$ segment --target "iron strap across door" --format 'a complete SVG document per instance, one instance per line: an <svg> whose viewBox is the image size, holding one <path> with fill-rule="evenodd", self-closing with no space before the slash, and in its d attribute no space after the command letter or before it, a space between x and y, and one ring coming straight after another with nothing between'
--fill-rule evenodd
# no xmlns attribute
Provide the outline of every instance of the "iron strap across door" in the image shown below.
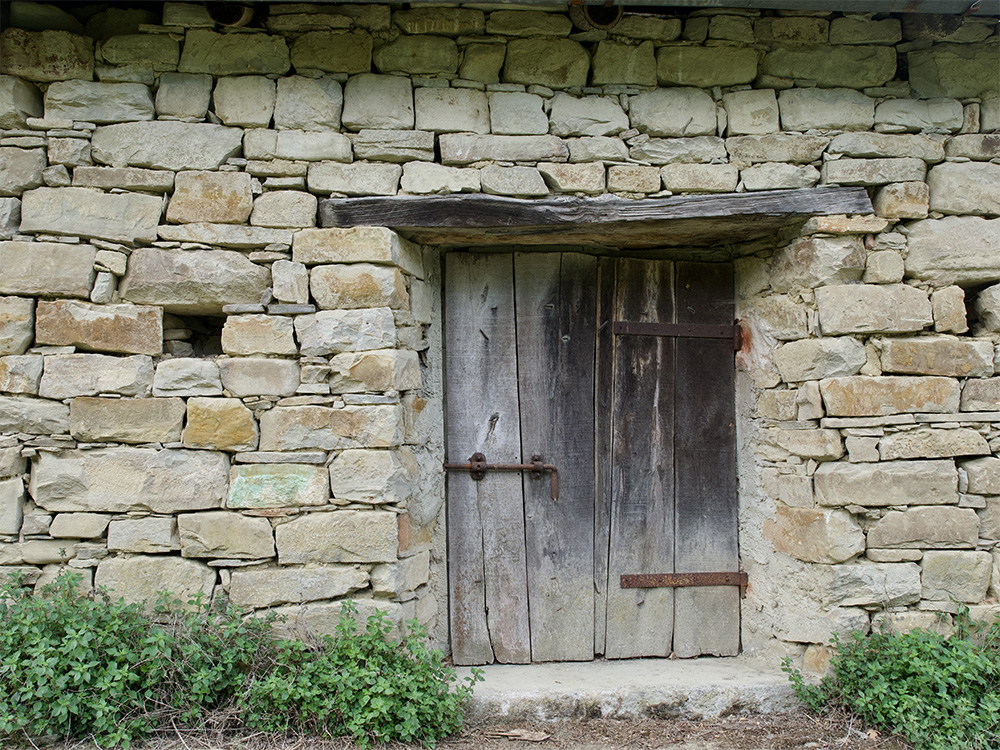
<svg viewBox="0 0 1000 750"><path fill-rule="evenodd" d="M613 325L613 333L617 335L629 335L652 336L683 338L704 338L732 340L736 351L742 348L742 327L737 323L730 325L722 325L687 323L668 323L625 321L615 321Z"/></svg>
<svg viewBox="0 0 1000 750"><path fill-rule="evenodd" d="M620 576L620 584L622 588L651 588L674 587L709 586L739 586L741 598L745 598L748 584L748 574L742 570L737 572L704 572L682 573L642 574L625 574Z"/></svg>
<svg viewBox="0 0 1000 750"><path fill-rule="evenodd" d="M444 463L442 468L446 471L468 471L473 480L479 481L485 478L488 471L528 471L534 479L540 479L543 472L550 471L550 496L554 502L558 501L559 491L558 470L555 465L543 463L540 454L532 455L530 464L505 463L493 464L487 463L485 455L479 451L470 456L469 463L462 464L456 463Z"/></svg>

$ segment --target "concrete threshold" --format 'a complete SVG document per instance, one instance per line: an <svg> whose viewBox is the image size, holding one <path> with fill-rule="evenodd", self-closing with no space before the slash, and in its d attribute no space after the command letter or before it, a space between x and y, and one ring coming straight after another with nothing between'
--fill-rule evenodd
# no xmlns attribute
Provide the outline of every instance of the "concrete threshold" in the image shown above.
<svg viewBox="0 0 1000 750"><path fill-rule="evenodd" d="M666 659L609 660L518 665L490 665L483 667L485 682L478 683L465 716L470 723L487 723L495 720L532 722L595 718L639 718L643 717L701 719L740 714L769 713L793 710L800 707L786 675L777 668L743 657L721 658L702 657L682 660ZM468 676L471 670L467 667L457 669L460 679Z"/></svg>

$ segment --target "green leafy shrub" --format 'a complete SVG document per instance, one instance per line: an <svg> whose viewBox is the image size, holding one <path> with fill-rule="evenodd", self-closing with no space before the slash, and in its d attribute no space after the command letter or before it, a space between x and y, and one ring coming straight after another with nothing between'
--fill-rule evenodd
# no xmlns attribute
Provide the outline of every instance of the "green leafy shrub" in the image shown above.
<svg viewBox="0 0 1000 750"><path fill-rule="evenodd" d="M800 700L815 711L830 707L842 707L857 715L868 724L898 733L921 750L986 750L1000 748L1000 622L975 638L964 615L959 615L956 633L951 637L920 630L900 634L875 632L867 636L856 632L846 644L834 639L835 654L831 661L831 672L817 685L809 685L787 658L783 664Z"/></svg>

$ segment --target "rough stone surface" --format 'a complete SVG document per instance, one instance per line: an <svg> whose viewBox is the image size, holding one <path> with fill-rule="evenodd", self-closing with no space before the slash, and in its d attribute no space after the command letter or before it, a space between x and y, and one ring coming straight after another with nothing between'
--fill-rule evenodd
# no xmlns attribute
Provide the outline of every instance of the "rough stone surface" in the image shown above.
<svg viewBox="0 0 1000 750"><path fill-rule="evenodd" d="M277 636L285 638L306 639L322 637L324 635L336 636L336 625L347 601L320 602L274 608L270 611L279 619L272 628ZM353 616L360 630L365 624L369 616L378 613L383 614L391 627L388 637L399 637L402 629L403 614L401 604L389 601L360 598L348 602L358 610Z"/></svg>
<svg viewBox="0 0 1000 750"><path fill-rule="evenodd" d="M108 526L112 516L108 514L84 513L65 513L56 515L49 528L49 535L55 538L82 539L91 539L103 536Z"/></svg>
<svg viewBox="0 0 1000 750"><path fill-rule="evenodd" d="M595 195L603 193L606 187L606 178L604 165L598 163L576 164L541 163L537 166L539 172L549 189L559 192L581 193Z"/></svg>
<svg viewBox="0 0 1000 750"><path fill-rule="evenodd" d="M292 450L309 449L338 450L350 448L368 448L393 447L401 444L403 435L402 410L396 405L365 405L361 406L347 406L337 409L319 406L297 406L272 409L260 417L261 450Z"/></svg>
<svg viewBox="0 0 1000 750"><path fill-rule="evenodd" d="M273 533L270 523L266 518L252 518L222 510L202 513L181 514L177 518L181 555L186 558L265 559L275 556Z"/></svg>
<svg viewBox="0 0 1000 750"><path fill-rule="evenodd" d="M252 226L275 227L315 227L318 199L313 195L299 191L276 190L265 193L254 201L250 221Z"/></svg>
<svg viewBox="0 0 1000 750"><path fill-rule="evenodd" d="M840 506L857 505L866 507L892 506L912 503L924 505L957 503L957 474L952 461L897 461L875 464L826 463L818 467L814 477L817 503L823 506Z"/></svg>
<svg viewBox="0 0 1000 750"><path fill-rule="evenodd" d="M907 134L898 135L875 133L843 133L833 138L827 149L829 153L858 157L885 158L918 158L930 163L942 161L945 157L944 143L940 136L913 135Z"/></svg>
<svg viewBox="0 0 1000 750"><path fill-rule="evenodd" d="M11 535L20 534L22 522L25 495L23 481L18 477L13 479L0 480L0 534Z"/></svg>
<svg viewBox="0 0 1000 750"><path fill-rule="evenodd" d="M703 192L714 193L726 193L735 191L739 177L738 169L734 165L720 164L712 164L708 165L675 163L666 165L660 169L660 175L664 189L679 192L699 193Z"/></svg>
<svg viewBox="0 0 1000 750"><path fill-rule="evenodd" d="M937 98L928 100L900 99L889 99L879 104L876 109L875 118L876 125L885 125L898 127L911 132L921 131L943 133L958 131L962 127L964 119L963 107L957 100Z"/></svg>
<svg viewBox="0 0 1000 750"><path fill-rule="evenodd" d="M276 86L275 82L263 76L241 76L228 78L220 78L215 87L213 94L214 112L226 126L266 127L270 124L274 109L276 94Z"/></svg>
<svg viewBox="0 0 1000 750"><path fill-rule="evenodd" d="M845 16L832 19L829 30L829 40L831 44L894 44L900 41L902 35L900 21L895 18L889 18L877 20L873 19L853 16Z"/></svg>
<svg viewBox="0 0 1000 750"><path fill-rule="evenodd" d="M820 180L820 171L810 165L799 166L781 163L763 163L744 169L740 173L740 177L747 191L775 190L780 189L799 189L812 187Z"/></svg>
<svg viewBox="0 0 1000 750"><path fill-rule="evenodd" d="M222 330L221 340L223 351L230 355L239 356L265 355L269 354L280 355L293 355L298 353L294 339L292 318L285 316L255 315L232 315L227 318Z"/></svg>
<svg viewBox="0 0 1000 750"><path fill-rule="evenodd" d="M957 377L983 377L993 374L993 344L989 341L942 337L887 339L883 342L881 360L883 372L910 374L941 375Z"/></svg>
<svg viewBox="0 0 1000 750"><path fill-rule="evenodd" d="M776 510L775 520L765 522L764 534L774 545L776 550L806 562L831 564L844 562L863 552L865 548L864 534L849 514L843 511L802 508L791 508L779 505Z"/></svg>
<svg viewBox="0 0 1000 750"><path fill-rule="evenodd" d="M873 203L876 213L880 216L890 219L919 219L926 218L929 210L929 188L924 182L904 182L886 185L877 191Z"/></svg>
<svg viewBox="0 0 1000 750"><path fill-rule="evenodd" d="M892 79L895 74L897 65L895 49L889 47L864 45L806 46L777 47L764 56L759 69L762 74L784 78L805 79L823 87L840 87L857 88L879 86Z"/></svg>
<svg viewBox="0 0 1000 750"><path fill-rule="evenodd" d="M955 136L946 143L946 154L950 157L966 158L979 161L987 161L993 159L1000 158L1000 137L986 134L968 134Z"/></svg>
<svg viewBox="0 0 1000 750"><path fill-rule="evenodd" d="M592 63L591 80L592 85L627 84L646 86L654 86L657 82L657 65L654 55L654 45L651 40L637 44L627 44L606 40L597 44Z"/></svg>
<svg viewBox="0 0 1000 750"><path fill-rule="evenodd" d="M504 167L489 165L480 170L480 175L482 191L488 194L521 197L536 197L548 194L548 190L538 170L532 167Z"/></svg>
<svg viewBox="0 0 1000 750"><path fill-rule="evenodd" d="M919 331L933 322L929 298L925 291L903 284L877 285L842 285L821 287L815 291L821 329L825 335L856 333L895 332Z"/></svg>
<svg viewBox="0 0 1000 750"><path fill-rule="evenodd" d="M186 34L178 69L180 73L206 73L218 76L257 74L261 75L286 73L290 66L289 52L285 39L281 36L260 33L240 34L222 34L206 29L189 29Z"/></svg>
<svg viewBox="0 0 1000 750"><path fill-rule="evenodd" d="M204 119L211 100L213 77L206 74L191 74L164 72L160 76L155 102L156 113L161 118L169 119L174 118L179 119L190 118L196 120Z"/></svg>
<svg viewBox="0 0 1000 750"><path fill-rule="evenodd" d="M443 134L438 140L442 163L459 165L488 160L541 161L565 161L569 154L568 149L564 141L555 136L545 135L528 136Z"/></svg>
<svg viewBox="0 0 1000 750"><path fill-rule="evenodd" d="M117 448L85 451L67 451L57 455L45 453L39 455L32 471L29 489L36 504L50 511L65 512L72 511L117 513L137 510L164 513L219 507L227 491L228 459L221 453L202 451L168 450L159 451L135 448Z"/></svg>
<svg viewBox="0 0 1000 750"><path fill-rule="evenodd" d="M184 401L177 398L156 398L110 399L87 397L73 398L70 407L70 434L77 440L86 442L161 443L176 442L180 440L185 411Z"/></svg>
<svg viewBox="0 0 1000 750"><path fill-rule="evenodd" d="M502 74L504 82L540 85L555 89L586 86L591 59L586 49L577 42L566 39L549 39L528 38L509 40Z"/></svg>
<svg viewBox="0 0 1000 750"><path fill-rule="evenodd" d="M314 315L296 316L295 329L303 356L322 356L347 351L361 351L395 346L396 335L392 311L385 307L368 309L320 311Z"/></svg>
<svg viewBox="0 0 1000 750"><path fill-rule="evenodd" d="M38 393L45 398L61 399L114 393L125 396L139 396L148 394L152 382L153 370L151 357L142 355L119 357L97 354L67 354L46 357L45 367Z"/></svg>
<svg viewBox="0 0 1000 750"><path fill-rule="evenodd" d="M989 453L989 447L982 435L974 430L966 428L956 429L921 429L891 434L883 438L879 444L879 450L882 460L921 458L935 458L970 455L984 455Z"/></svg>
<svg viewBox="0 0 1000 750"><path fill-rule="evenodd" d="M287 360L252 358L219 359L218 368L222 386L233 396L239 398L251 396L292 396L300 384L300 372L298 362Z"/></svg>
<svg viewBox="0 0 1000 750"><path fill-rule="evenodd" d="M403 167L395 164L357 162L350 164L340 164L329 162L321 162L309 166L308 183L311 190L322 193L340 193L346 195L392 195L396 193Z"/></svg>
<svg viewBox="0 0 1000 750"><path fill-rule="evenodd" d="M829 136L790 134L783 133L757 136L741 136L725 139L725 145L733 161L750 164L764 162L786 162L798 164L810 163L819 160L830 141Z"/></svg>
<svg viewBox="0 0 1000 750"><path fill-rule="evenodd" d="M558 136L606 136L615 135L629 128L629 120L618 101L603 97L593 97L579 98L560 93L555 95L551 101L551 110L549 116L551 132Z"/></svg>
<svg viewBox="0 0 1000 750"><path fill-rule="evenodd" d="M989 378L985 379L970 380L965 383L962 390L961 407L962 412L977 411L1000 411L1000 378Z"/></svg>
<svg viewBox="0 0 1000 750"><path fill-rule="evenodd" d="M58 300L53 301L40 300L36 307L35 343L42 345L71 345L83 350L156 355L162 353L162 312L161 308L132 305L93 305L85 302Z"/></svg>
<svg viewBox="0 0 1000 750"><path fill-rule="evenodd" d="M874 123L875 101L854 89L836 88L832 89L789 89L781 92L778 102L780 107L782 129L802 132L813 129L844 130L853 131L870 129Z"/></svg>
<svg viewBox="0 0 1000 750"><path fill-rule="evenodd" d="M909 228L907 239L906 273L912 277L940 284L954 283L971 284L1000 280L1000 259L994 250L1000 241L1000 219L986 219L979 217L946 217L916 222Z"/></svg>
<svg viewBox="0 0 1000 750"><path fill-rule="evenodd" d="M444 166L428 162L411 162L404 165L400 185L402 192L417 194L445 194L469 192L480 192L481 186L479 170ZM602 188L599 192L603 191L603 166L602 169Z"/></svg>
<svg viewBox="0 0 1000 750"><path fill-rule="evenodd" d="M934 166L927 175L930 210L948 214L1000 215L1000 165L988 162L976 162L956 163L950 162Z"/></svg>
<svg viewBox="0 0 1000 750"><path fill-rule="evenodd" d="M257 427L252 412L237 399L195 397L188 400L187 405L186 425L183 432L182 441L186 447L228 451L255 450L258 442Z"/></svg>
<svg viewBox="0 0 1000 750"><path fill-rule="evenodd" d="M983 457L962 462L961 467L967 476L968 492L981 495L1000 495L1000 458L990 457Z"/></svg>
<svg viewBox="0 0 1000 750"><path fill-rule="evenodd" d="M913 181L921 181L925 178L926 166L922 159L911 158L859 159L844 158L825 162L822 169L823 181L827 183L845 185L880 185L889 183Z"/></svg>
<svg viewBox="0 0 1000 750"><path fill-rule="evenodd" d="M106 123L145 120L152 120L154 115L153 99L148 86L136 83L104 83L76 80L54 82L46 90L44 101L46 118L76 120L102 124Z"/></svg>
<svg viewBox="0 0 1000 750"><path fill-rule="evenodd" d="M654 164L722 162L726 159L725 141L720 138L712 136L698 136L690 138L678 138L674 139L652 138L630 149L629 154L633 159ZM571 141L570 145L572 158L575 143ZM570 161L579 161L575 157ZM624 160L624 156L617 160Z"/></svg>
<svg viewBox="0 0 1000 750"><path fill-rule="evenodd" d="M382 130L364 129L352 138L356 158L360 160L403 162L417 160L434 161L434 134L426 131Z"/></svg>
<svg viewBox="0 0 1000 750"><path fill-rule="evenodd" d="M242 130L206 123L192 123L158 120L159 121L122 123L97 127L92 138L93 157L96 162L116 167L135 166L176 171L183 170L215 170L230 157L238 153L242 144Z"/></svg>
<svg viewBox="0 0 1000 750"><path fill-rule="evenodd" d="M826 594L826 603L835 606L898 606L915 603L921 598L920 566L912 563L874 563L860 562L853 565L842 565L831 569L831 577Z"/></svg>
<svg viewBox="0 0 1000 750"><path fill-rule="evenodd" d="M122 189L163 193L171 191L174 185L174 174L166 170L150 170L138 168L126 168L79 166L73 170L73 186L101 188L105 189L122 188Z"/></svg>
<svg viewBox="0 0 1000 750"><path fill-rule="evenodd" d="M92 80L94 68L93 40L84 36L61 30L30 31L18 28L8 28L0 34L0 44L4 51L3 69L6 74L31 81L45 82L72 79Z"/></svg>
<svg viewBox="0 0 1000 750"><path fill-rule="evenodd" d="M661 186L661 173L656 167L651 167L632 165L613 165L608 168L607 179L607 184L609 192L642 193L650 193L658 191Z"/></svg>
<svg viewBox="0 0 1000 750"><path fill-rule="evenodd" d="M279 562L283 565L292 564L360 562L364 563L391 562L397 560L397 517L395 513L379 511L361 511L341 510L330 513L313 513L279 526L275 531Z"/></svg>
<svg viewBox="0 0 1000 750"><path fill-rule="evenodd" d="M669 86L691 86L701 88L716 86L729 86L750 83L756 78L758 66L758 52L752 49L736 47L664 46L657 50L657 75L659 84Z"/></svg>
<svg viewBox="0 0 1000 750"><path fill-rule="evenodd" d="M297 71L316 70L325 72L354 74L368 72L371 68L373 41L370 33L359 30L345 32L333 31L312 31L301 35L292 42L290 56L291 62Z"/></svg>
<svg viewBox="0 0 1000 750"><path fill-rule="evenodd" d="M274 124L277 129L296 129L308 131L336 130L340 128L344 97L340 83L330 78L311 79L300 76L293 76L278 80L274 112Z"/></svg>
<svg viewBox="0 0 1000 750"><path fill-rule="evenodd" d="M175 179L175 190L167 208L166 220L173 223L206 222L231 223L244 223L252 211L251 178L247 173L215 172L189 172L178 173Z"/></svg>
<svg viewBox="0 0 1000 750"><path fill-rule="evenodd" d="M339 393L388 391L392 390L401 391L419 388L421 384L419 359L416 352L404 350L388 349L362 352L348 352L335 355L330 360L331 371L330 383L332 392Z"/></svg>
<svg viewBox="0 0 1000 750"><path fill-rule="evenodd" d="M569 150L570 162L611 161L625 161L629 154L627 146L618 138L602 137L583 137L572 139L568 139L564 142Z"/></svg>
<svg viewBox="0 0 1000 750"><path fill-rule="evenodd" d="M643 93L630 98L629 116L632 126L651 136L676 137L681 136L715 135L717 127L716 105L707 93L698 89L690 88L675 88Z"/></svg>
<svg viewBox="0 0 1000 750"><path fill-rule="evenodd" d="M791 429L787 430L779 429L774 432L775 443L783 449L800 457L822 461L836 460L844 455L844 446L840 434L837 430L812 430L808 429L800 430Z"/></svg>
<svg viewBox="0 0 1000 750"><path fill-rule="evenodd" d="M43 172L47 164L45 151L41 149L0 148L0 196L19 196L26 191L39 187L44 183Z"/></svg>
<svg viewBox="0 0 1000 750"><path fill-rule="evenodd" d="M23 193L21 208L21 231L49 233L91 237L128 243L149 242L156 238L162 203L159 197L132 193L110 194L88 188L73 187L51 188L43 187Z"/></svg>
<svg viewBox="0 0 1000 750"><path fill-rule="evenodd" d="M246 464L232 466L227 508L277 508L326 505L330 497L329 481L325 467L302 464Z"/></svg>
<svg viewBox="0 0 1000 750"><path fill-rule="evenodd" d="M11 296L9 297L0 297L0 355L22 355L32 343L34 332L35 301L33 299Z"/></svg>
<svg viewBox="0 0 1000 750"><path fill-rule="evenodd" d="M169 552L179 549L176 519L168 517L149 517L112 520L108 528L108 549L112 550L136 553L158 553Z"/></svg>
<svg viewBox="0 0 1000 750"><path fill-rule="evenodd" d="M485 92L469 89L418 87L414 92L415 127L420 130L438 133L447 132L461 132L484 133L490 132L489 106Z"/></svg>
<svg viewBox="0 0 1000 750"><path fill-rule="evenodd" d="M42 96L34 85L11 75L0 75L0 128L9 129L19 129L25 127L27 118L32 117L41 117L43 112Z"/></svg>
<svg viewBox="0 0 1000 750"><path fill-rule="evenodd" d="M349 79L344 90L344 105L342 120L344 127L356 130L364 128L387 129L412 129L414 125L413 94L412 85L409 79L396 76L362 73Z"/></svg>
<svg viewBox="0 0 1000 750"><path fill-rule="evenodd" d="M219 250L195 251L183 251L141 248L130 255L128 272L119 287L122 298L140 304L159 305L169 312L180 314L219 314L225 304L257 303L263 291L269 286L270 274L268 270L251 262L241 253Z"/></svg>
<svg viewBox="0 0 1000 750"><path fill-rule="evenodd" d="M942 507L922 507L899 511L889 511L868 533L868 545L875 548L915 548L919 549L936 548L974 547L978 541L979 519L975 511L968 508Z"/></svg>
<svg viewBox="0 0 1000 750"><path fill-rule="evenodd" d="M191 358L175 358L162 361L157 365L153 385L153 396L206 396L221 395L222 391L218 366L214 361Z"/></svg>
<svg viewBox="0 0 1000 750"><path fill-rule="evenodd" d="M808 339L786 343L774 351L775 362L785 382L797 382L807 380L817 380L822 378L857 374L866 361L864 346L855 339L847 337Z"/></svg>
<svg viewBox="0 0 1000 750"><path fill-rule="evenodd" d="M1000 51L995 38L983 44L939 44L927 49L914 49L907 53L910 86L920 98L948 97L965 98L1000 94L1000 85L995 74L996 63Z"/></svg>
<svg viewBox="0 0 1000 750"><path fill-rule="evenodd" d="M296 233L293 243L293 260L306 265L334 263L371 263L397 266L412 275L420 277L423 273L420 247L404 239L392 230L381 227L351 227L347 228L332 228L310 229Z"/></svg>
<svg viewBox="0 0 1000 750"><path fill-rule="evenodd" d="M921 567L923 590L922 595L925 599L950 602L977 603L984 599L989 583L993 561L989 552L982 551L972 552L950 551L926 551L921 563Z"/></svg>
<svg viewBox="0 0 1000 750"><path fill-rule="evenodd" d="M949 413L958 411L959 385L956 380L942 377L887 376L877 377L854 376L841 378L832 378L821 381L820 386L827 414L831 416L880 416L902 413Z"/></svg>
<svg viewBox="0 0 1000 750"><path fill-rule="evenodd" d="M399 269L364 263L316 266L311 272L310 285L312 295L321 309L351 309L385 307L393 309L407 309L409 304L409 297L406 289L405 278Z"/></svg>
<svg viewBox="0 0 1000 750"><path fill-rule="evenodd" d="M99 562L95 577L95 585L107 589L114 597L123 599L128 603L141 603L152 609L159 591L169 591L182 601L186 601L200 592L208 601L216 579L215 571L202 564L176 556L140 556L111 558Z"/></svg>
<svg viewBox="0 0 1000 750"><path fill-rule="evenodd" d="M866 255L863 243L858 237L817 237L812 236L796 240L775 253L771 273L771 286L776 291L789 291L793 289L815 287L828 284L840 284L859 281L864 269Z"/></svg>
<svg viewBox="0 0 1000 750"><path fill-rule="evenodd" d="M375 66L381 73L407 73L419 75L427 75L455 73L458 69L459 59L458 48L455 41L446 37L431 35L421 36L401 36L392 41L375 48L373 58Z"/></svg>
<svg viewBox="0 0 1000 750"><path fill-rule="evenodd" d="M35 355L11 355L0 358L0 392L37 395L43 368L43 357Z"/></svg>
<svg viewBox="0 0 1000 750"><path fill-rule="evenodd" d="M418 470L416 460L409 450L390 451L362 450L342 451L331 464L329 470L332 493L335 498L349 501L375 504L390 503L405 503L413 492Z"/></svg>
<svg viewBox="0 0 1000 750"><path fill-rule="evenodd" d="M368 586L369 574L355 566L341 565L329 565L296 569L241 570L233 571L230 589L230 599L234 606L244 608L270 607L281 604L307 602L338 597Z"/></svg>

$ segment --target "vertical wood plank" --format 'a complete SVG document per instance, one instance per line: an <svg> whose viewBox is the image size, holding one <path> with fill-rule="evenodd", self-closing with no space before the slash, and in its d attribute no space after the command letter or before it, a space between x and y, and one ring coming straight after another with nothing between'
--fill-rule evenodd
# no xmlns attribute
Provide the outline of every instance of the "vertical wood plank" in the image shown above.
<svg viewBox="0 0 1000 750"><path fill-rule="evenodd" d="M671 648L673 600L672 589L621 589L619 579L621 574L673 572L673 512L674 479L673 470L673 340L660 337L620 336L616 338L612 463L612 497L608 583L607 624L605 656L612 658L670 655ZM617 319L644 322L670 322L674 314L671 278L672 264L629 259L619 260L616 311Z"/></svg>
<svg viewBox="0 0 1000 750"><path fill-rule="evenodd" d="M724 340L682 338L677 340L675 399L676 543L675 562L677 572L736 571L739 563L737 539L738 520L735 454L734 357L732 342ZM697 587L676 590L674 648L677 657L693 657L701 654L732 655L739 651L740 600L737 587ZM677 263L677 323L731 324L734 317L733 268L730 264Z"/></svg>
<svg viewBox="0 0 1000 750"><path fill-rule="evenodd" d="M613 331L616 276L616 259L603 257L599 259L598 272L597 344L595 384L595 451L596 485L594 556L595 626L594 654L604 655L606 648L607 601L609 584L608 575L612 484L611 480L612 420L614 383L614 354L615 338Z"/></svg>
<svg viewBox="0 0 1000 750"><path fill-rule="evenodd" d="M446 451L450 462L464 462L475 452L484 452L489 462L517 462L520 458L512 260L510 255L476 255L458 253L447 255L445 271L445 319ZM449 576L453 658L457 664L520 663L530 661L530 641L528 625L523 505L519 475L495 471L479 482L468 475L451 471L448 476Z"/></svg>
<svg viewBox="0 0 1000 750"><path fill-rule="evenodd" d="M534 453L559 467L559 501L551 499L549 474L537 479L523 473L529 609L533 661L564 661L593 659L594 619L593 562L595 485L594 468L594 385L596 306L596 258L572 253L515 254L515 288L522 461L528 463Z"/></svg>

